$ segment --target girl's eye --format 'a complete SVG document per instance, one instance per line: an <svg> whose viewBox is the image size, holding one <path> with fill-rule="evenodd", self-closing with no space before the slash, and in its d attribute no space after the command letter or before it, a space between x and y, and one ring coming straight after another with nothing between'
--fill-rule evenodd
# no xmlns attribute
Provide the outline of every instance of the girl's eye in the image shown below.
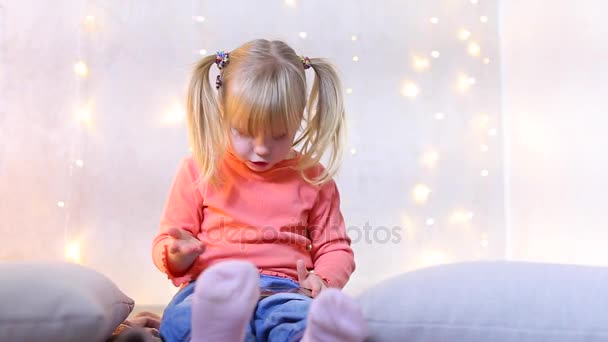
<svg viewBox="0 0 608 342"><path fill-rule="evenodd" d="M248 137L249 136L245 133L235 128L232 128L232 133L236 135L244 137Z"/></svg>

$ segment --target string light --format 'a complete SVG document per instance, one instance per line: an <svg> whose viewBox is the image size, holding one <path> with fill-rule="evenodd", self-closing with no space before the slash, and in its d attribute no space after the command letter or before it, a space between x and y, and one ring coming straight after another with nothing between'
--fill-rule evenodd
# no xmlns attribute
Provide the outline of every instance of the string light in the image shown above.
<svg viewBox="0 0 608 342"><path fill-rule="evenodd" d="M305 32L300 32L299 35L299 37L303 39L307 38L307 33Z"/></svg>
<svg viewBox="0 0 608 342"><path fill-rule="evenodd" d="M74 71L77 75L81 77L85 77L88 75L89 71L88 66L82 61L78 61L74 66Z"/></svg>
<svg viewBox="0 0 608 342"><path fill-rule="evenodd" d="M285 4L291 7L295 7L297 4L296 5L296 0L285 0Z"/></svg>
<svg viewBox="0 0 608 342"><path fill-rule="evenodd" d="M414 188L412 192L413 197L415 202L422 204L423 203L427 202L431 191L426 185L422 184L417 184Z"/></svg>
<svg viewBox="0 0 608 342"><path fill-rule="evenodd" d="M457 209L451 214L449 218L449 222L453 224L461 224L469 222L473 217L474 216L473 212L464 210L462 209Z"/></svg>
<svg viewBox="0 0 608 342"><path fill-rule="evenodd" d="M78 122L85 125L86 126L91 126L93 121L91 110L86 106L77 110L75 114L75 117Z"/></svg>
<svg viewBox="0 0 608 342"><path fill-rule="evenodd" d="M448 258L445 252L438 250L426 250L421 254L420 261L420 267L428 267L447 263Z"/></svg>
<svg viewBox="0 0 608 342"><path fill-rule="evenodd" d="M470 42L467 49L470 55L475 56L479 56L481 49L478 43L471 41L473 42Z"/></svg>
<svg viewBox="0 0 608 342"><path fill-rule="evenodd" d="M194 20L197 22L201 23L205 21L206 19L205 17L201 16L194 16L193 19Z"/></svg>
<svg viewBox="0 0 608 342"><path fill-rule="evenodd" d="M63 201L59 201L58 200L57 205L59 208L64 208L65 206L65 202Z"/></svg>
<svg viewBox="0 0 608 342"><path fill-rule="evenodd" d="M440 112L439 112L435 114L435 119L438 120L443 120L445 118L445 114Z"/></svg>
<svg viewBox="0 0 608 342"><path fill-rule="evenodd" d="M346 91L347 94L352 94L353 90L352 88L347 88Z"/></svg>
<svg viewBox="0 0 608 342"><path fill-rule="evenodd" d="M479 0L470 0L471 4L475 4L473 5L478 4Z"/></svg>
<svg viewBox="0 0 608 342"><path fill-rule="evenodd" d="M488 135L491 136L495 136L497 134L497 130L494 128L492 128L488 130Z"/></svg>
<svg viewBox="0 0 608 342"><path fill-rule="evenodd" d="M438 24L439 20L437 17L432 17L429 19L430 23L434 24Z"/></svg>
<svg viewBox="0 0 608 342"><path fill-rule="evenodd" d="M471 35L471 32L465 29L460 29L458 33L458 38L461 40L465 41L469 39Z"/></svg>
<svg viewBox="0 0 608 342"><path fill-rule="evenodd" d="M419 89L417 85L412 82L408 81L406 81L403 86L402 89L401 93L405 96L407 97L414 98L419 94Z"/></svg>
<svg viewBox="0 0 608 342"><path fill-rule="evenodd" d="M355 155L357 152L356 148L351 148L350 152L351 152L352 155Z"/></svg>
<svg viewBox="0 0 608 342"><path fill-rule="evenodd" d="M200 51L199 49L199 54L202 55L207 55L207 50L205 49L201 49Z"/></svg>
<svg viewBox="0 0 608 342"><path fill-rule="evenodd" d="M482 177L487 177L489 175L489 171L486 169L482 169L480 173Z"/></svg>
<svg viewBox="0 0 608 342"><path fill-rule="evenodd" d="M436 221L432 218L427 218L425 222L427 226L433 226L435 222Z"/></svg>
<svg viewBox="0 0 608 342"><path fill-rule="evenodd" d="M86 16L85 17L83 23L85 30L90 32L94 31L95 27L95 17L92 15L88 15Z"/></svg>
<svg viewBox="0 0 608 342"><path fill-rule="evenodd" d="M463 93L468 91L470 89L471 85L475 83L474 78L472 78L464 74L461 74L458 79L458 84L457 86L459 91Z"/></svg>
<svg viewBox="0 0 608 342"><path fill-rule="evenodd" d="M480 16L480 21L483 23L487 23L488 21L488 17L486 16Z"/></svg>
<svg viewBox="0 0 608 342"><path fill-rule="evenodd" d="M75 164L79 167L82 168L84 165L84 161L80 159L76 160Z"/></svg>
<svg viewBox="0 0 608 342"><path fill-rule="evenodd" d="M352 35L351 38L352 41L357 41L358 40L358 36L356 35Z"/></svg>
<svg viewBox="0 0 608 342"><path fill-rule="evenodd" d="M413 59L413 67L415 70L422 71L427 69L430 65L430 63L428 59L419 57L418 56L414 56Z"/></svg>
<svg viewBox="0 0 608 342"><path fill-rule="evenodd" d="M490 59L486 57L486 58L483 59L483 63L487 65L488 64L490 63Z"/></svg>
<svg viewBox="0 0 608 342"><path fill-rule="evenodd" d="M80 243L77 241L70 241L66 246L65 251L65 255L66 261L79 264L81 263Z"/></svg>
<svg viewBox="0 0 608 342"><path fill-rule="evenodd" d="M435 50L433 51L432 51L430 55L431 55L431 57L435 58L439 58L440 54L440 52Z"/></svg>
<svg viewBox="0 0 608 342"><path fill-rule="evenodd" d="M174 125L178 125L184 122L185 120L186 114L185 109L181 107L182 106L175 104L172 109L167 112L164 117L164 122L167 124Z"/></svg>
<svg viewBox="0 0 608 342"><path fill-rule="evenodd" d="M421 163L428 168L432 168L436 165L439 158L439 153L433 150L429 150L424 153L421 159Z"/></svg>
<svg viewBox="0 0 608 342"><path fill-rule="evenodd" d="M480 150L483 152L487 152L489 149L488 145L484 144L480 145Z"/></svg>
<svg viewBox="0 0 608 342"><path fill-rule="evenodd" d="M355 56L352 57L352 60L355 62L359 61L359 57L355 55Z"/></svg>

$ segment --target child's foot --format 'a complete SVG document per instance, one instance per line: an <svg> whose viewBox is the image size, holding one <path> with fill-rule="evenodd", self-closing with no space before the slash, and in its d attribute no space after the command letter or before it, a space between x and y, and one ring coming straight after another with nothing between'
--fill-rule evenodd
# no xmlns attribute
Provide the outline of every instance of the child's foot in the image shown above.
<svg viewBox="0 0 608 342"><path fill-rule="evenodd" d="M192 330L191 341L196 342L213 341L240 342L244 340L247 326L259 299L259 272L252 264L240 261L227 261L210 267L197 278L192 306Z"/></svg>
<svg viewBox="0 0 608 342"><path fill-rule="evenodd" d="M352 299L338 290L330 288L322 291L312 302L308 317L307 327L302 342L337 342L341 341L356 342L361 342L367 337L367 324L357 303Z"/></svg>

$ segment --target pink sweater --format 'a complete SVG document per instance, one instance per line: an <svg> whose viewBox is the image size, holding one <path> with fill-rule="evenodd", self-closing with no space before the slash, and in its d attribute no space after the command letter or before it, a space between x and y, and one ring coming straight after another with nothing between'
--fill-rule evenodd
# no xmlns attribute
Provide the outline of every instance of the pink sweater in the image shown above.
<svg viewBox="0 0 608 342"><path fill-rule="evenodd" d="M172 183L161 218L159 231L153 243L153 258L155 265L170 278L176 287L194 281L200 273L215 263L230 259L246 260L256 264L261 274L291 278L297 281L296 263L298 259L305 260L308 270L312 269L331 286L341 288L345 285L355 268L353 254L340 209L339 193L333 180L320 187L307 183L293 167L297 162L297 158L284 160L270 170L259 173L252 171L228 151L219 170L224 182L219 186L197 182L199 170L191 156L183 160ZM166 232L173 227L185 229L204 243L206 249L184 274L171 274L166 265L167 246L171 239ZM321 164L307 171L314 175L322 171Z"/></svg>

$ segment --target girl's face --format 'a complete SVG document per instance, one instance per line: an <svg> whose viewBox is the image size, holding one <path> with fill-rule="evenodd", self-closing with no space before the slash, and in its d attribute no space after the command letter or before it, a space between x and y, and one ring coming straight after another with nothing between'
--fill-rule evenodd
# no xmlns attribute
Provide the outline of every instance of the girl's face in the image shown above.
<svg viewBox="0 0 608 342"><path fill-rule="evenodd" d="M268 170L281 161L289 157L292 150L292 146L296 132L286 132L274 135L268 134L259 134L252 136L244 133L236 128L231 128L230 135L231 146L236 156L252 170L258 172L262 172Z"/></svg>

